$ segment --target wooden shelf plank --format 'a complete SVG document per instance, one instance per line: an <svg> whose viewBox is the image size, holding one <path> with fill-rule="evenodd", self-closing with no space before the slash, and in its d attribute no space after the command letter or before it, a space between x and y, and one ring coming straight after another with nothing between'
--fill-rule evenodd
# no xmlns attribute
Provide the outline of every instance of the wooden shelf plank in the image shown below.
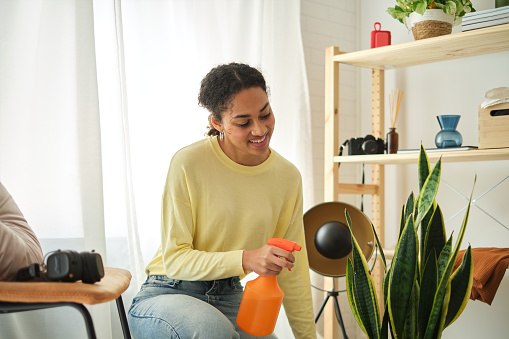
<svg viewBox="0 0 509 339"><path fill-rule="evenodd" d="M497 26L431 38L355 52L343 53L334 57L335 62L363 67L379 69L388 69L404 67L455 59L495 53L509 50L509 24L506 24Z"/></svg>
<svg viewBox="0 0 509 339"><path fill-rule="evenodd" d="M443 152L427 152L430 162L436 162L442 156L442 162L462 162L485 161L509 160L509 148L499 148L497 149L469 150L467 151ZM347 163L358 163L381 164L417 164L419 153L411 153L407 154L387 154L365 155L341 156L334 156L334 162Z"/></svg>
<svg viewBox="0 0 509 339"><path fill-rule="evenodd" d="M374 195L379 193L379 188L377 185L367 184L361 184L343 183L339 183L338 186L338 190L336 190L342 194L359 194Z"/></svg>

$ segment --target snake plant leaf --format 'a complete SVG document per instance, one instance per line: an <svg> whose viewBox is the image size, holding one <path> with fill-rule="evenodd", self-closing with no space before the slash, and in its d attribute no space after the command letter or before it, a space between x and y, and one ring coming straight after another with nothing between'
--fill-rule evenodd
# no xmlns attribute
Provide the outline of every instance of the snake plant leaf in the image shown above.
<svg viewBox="0 0 509 339"><path fill-rule="evenodd" d="M394 338L392 328L389 324L390 318L388 307L388 302L387 300L390 276L392 269L393 266L391 265L388 272L384 275L383 279L384 307L384 313L382 321L381 334L381 339L386 339L388 336L388 332L390 329L391 333L391 337Z"/></svg>
<svg viewBox="0 0 509 339"><path fill-rule="evenodd" d="M350 230L352 241L353 275L353 297L359 314L359 318L363 325L368 338L379 338L381 325L379 309L377 296L367 262L353 233L352 228L352 222L347 210L345 210L346 219Z"/></svg>
<svg viewBox="0 0 509 339"><path fill-rule="evenodd" d="M437 205L435 200L434 200L432 205L426 214L422 221L420 227L421 225L420 231L421 229L420 242L420 252L421 258L420 262L424 263L425 261L425 247L426 237L428 233L428 229L431 221L435 212Z"/></svg>
<svg viewBox="0 0 509 339"><path fill-rule="evenodd" d="M418 338L418 322L419 296L420 292L419 283L417 279L414 282L414 287L413 287L410 301L408 309L403 338Z"/></svg>
<svg viewBox="0 0 509 339"><path fill-rule="evenodd" d="M421 282L421 286L419 300L419 306L418 319L419 333L425 333L432 308L435 293L436 293L438 282L437 260L436 258L435 249L433 249L427 260L424 266L423 271Z"/></svg>
<svg viewBox="0 0 509 339"><path fill-rule="evenodd" d="M440 180L441 168L441 158L440 158L429 175L424 184L421 190L417 199L417 206L418 212L415 223L417 228L421 222L424 218L433 204L437 193Z"/></svg>
<svg viewBox="0 0 509 339"><path fill-rule="evenodd" d="M460 316L467 304L471 291L473 280L473 263L471 251L471 246L469 245L464 255L460 266L453 274L451 278L451 295L448 310L445 321L445 328L451 324Z"/></svg>
<svg viewBox="0 0 509 339"><path fill-rule="evenodd" d="M443 306L446 295L447 289L450 284L449 279L450 275L450 271L446 270L441 280L434 297L432 309L428 320L428 324L425 331L423 339L432 339L436 338L438 330L440 326L441 321L442 317Z"/></svg>
<svg viewBox="0 0 509 339"><path fill-rule="evenodd" d="M430 171L430 166L428 157L422 144L421 142L420 152L418 160L418 175L419 187L419 191L421 191L427 178L428 178Z"/></svg>
<svg viewBox="0 0 509 339"><path fill-rule="evenodd" d="M439 255L437 262L437 272L438 280L440 280L446 270L449 261L452 248L452 234L451 236L444 246L442 250Z"/></svg>
<svg viewBox="0 0 509 339"><path fill-rule="evenodd" d="M432 339L437 325L440 326L444 321L446 314L442 315L441 316L443 303L446 296L446 288L450 283L450 279L455 260L462 242L465 232L470 210L473 192L473 188L471 194L468 204L458 239L456 242L454 250L450 256L447 266L440 280L439 286L435 295L432 311L428 322L428 326L424 335L423 339ZM475 183L476 179L474 179L474 187Z"/></svg>
<svg viewBox="0 0 509 339"><path fill-rule="evenodd" d="M415 197L413 192L410 194L405 205L405 209L404 220L407 220L408 218L414 211Z"/></svg>
<svg viewBox="0 0 509 339"><path fill-rule="evenodd" d="M388 339L389 325L389 313L387 309L387 305L386 304L384 315L382 319L382 324L380 334L380 339Z"/></svg>
<svg viewBox="0 0 509 339"><path fill-rule="evenodd" d="M447 282L444 298L442 305L442 308L440 312L438 326L435 328L435 332L434 336L435 338L440 339L443 331L446 319L446 317L450 303L451 289L451 282L449 278L448 284Z"/></svg>
<svg viewBox="0 0 509 339"><path fill-rule="evenodd" d="M389 269L388 273L385 274L383 280L383 285L384 301L384 305L388 304L387 303L388 290L389 286L390 276L392 269L393 266L391 265Z"/></svg>
<svg viewBox="0 0 509 339"><path fill-rule="evenodd" d="M400 238L406 223L406 221L414 212L415 207L416 209L415 201L415 197L412 191L408 198L406 203L403 207L400 225L400 228L398 240Z"/></svg>
<svg viewBox="0 0 509 339"><path fill-rule="evenodd" d="M384 267L384 272L387 272L387 265L385 255L383 251L383 249L373 224L371 222L370 224L375 238L376 244L376 245L380 253L381 259L382 259L382 263Z"/></svg>
<svg viewBox="0 0 509 339"><path fill-rule="evenodd" d="M355 319L363 332L367 334L366 330L361 320L355 301L353 289L354 287L354 272L353 265L350 258L348 256L347 260L346 281L347 296L350 306Z"/></svg>
<svg viewBox="0 0 509 339"><path fill-rule="evenodd" d="M428 226L424 240L424 249L421 253L421 262L425 263L428 259L428 257L434 248L436 254L441 252L446 242L446 237L445 224L442 212L438 204L435 209L432 217Z"/></svg>
<svg viewBox="0 0 509 339"><path fill-rule="evenodd" d="M389 284L388 303L389 311L392 326L397 339L403 336L407 313L411 298L417 271L418 251L417 236L412 217L410 217L407 222L402 235L396 247L395 254L393 261Z"/></svg>

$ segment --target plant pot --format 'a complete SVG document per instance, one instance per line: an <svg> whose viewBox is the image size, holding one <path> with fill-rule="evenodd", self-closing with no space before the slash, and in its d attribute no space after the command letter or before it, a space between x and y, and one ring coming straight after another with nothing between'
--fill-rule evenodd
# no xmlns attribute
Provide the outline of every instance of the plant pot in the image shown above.
<svg viewBox="0 0 509 339"><path fill-rule="evenodd" d="M417 40L451 34L454 21L454 15L444 13L442 9L427 9L422 16L416 12L411 13L408 18L408 23L407 27L412 30L415 40Z"/></svg>

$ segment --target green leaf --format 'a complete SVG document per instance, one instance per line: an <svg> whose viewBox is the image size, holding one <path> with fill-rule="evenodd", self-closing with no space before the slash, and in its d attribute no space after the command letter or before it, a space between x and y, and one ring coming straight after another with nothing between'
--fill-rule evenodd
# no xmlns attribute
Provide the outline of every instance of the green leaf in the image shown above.
<svg viewBox="0 0 509 339"><path fill-rule="evenodd" d="M420 290L418 280L414 280L414 288L412 289L412 293L408 309L404 333L404 338L418 338L418 320L419 298Z"/></svg>
<svg viewBox="0 0 509 339"><path fill-rule="evenodd" d="M346 287L348 300L354 317L362 331L367 334L366 330L361 320L355 301L353 289L354 287L354 272L353 265L351 261L350 257L347 258L346 282Z"/></svg>
<svg viewBox="0 0 509 339"><path fill-rule="evenodd" d="M449 305L451 292L451 287L450 280L449 280L446 286L445 293L442 305L442 309L440 310L439 317L438 326L436 326L435 331L434 338L440 339L444 328L445 320Z"/></svg>
<svg viewBox="0 0 509 339"><path fill-rule="evenodd" d="M400 224L400 228L398 240L400 238L407 221L410 216L414 213L415 213L414 209L416 209L415 198L415 197L412 191L407 200L406 204L403 207L402 216Z"/></svg>
<svg viewBox="0 0 509 339"><path fill-rule="evenodd" d="M471 194L468 204L458 239L455 246L454 250L449 259L449 261L441 279L434 300L433 307L425 334L423 339L432 339L436 326L443 326L446 314L441 317L441 313L443 305L444 299L446 296L446 289L450 282L450 278L452 270L464 236L469 215L471 205L473 190L473 188ZM474 187L475 185L475 179L474 180Z"/></svg>
<svg viewBox="0 0 509 339"><path fill-rule="evenodd" d="M421 191L427 178L428 178L430 171L430 166L428 157L422 144L421 142L420 151L418 162L418 175L419 187L419 191Z"/></svg>
<svg viewBox="0 0 509 339"><path fill-rule="evenodd" d="M403 335L407 313L412 294L412 290L416 279L418 255L417 241L417 237L412 218L409 218L402 235L396 247L395 254L392 265L389 285L388 304L393 330L398 339Z"/></svg>
<svg viewBox="0 0 509 339"><path fill-rule="evenodd" d="M373 224L370 222L371 227L375 238L376 244L377 247L380 253L380 254L384 268L384 272L387 272L387 265L385 255L383 251L383 249Z"/></svg>
<svg viewBox="0 0 509 339"><path fill-rule="evenodd" d="M420 192L417 200L418 210L418 214L416 218L415 224L419 225L433 204L438 190L440 180L441 168L441 157L434 167L432 171L426 180Z"/></svg>
<svg viewBox="0 0 509 339"><path fill-rule="evenodd" d="M447 1L444 7L444 12L448 14L455 15L457 7L455 2L453 1Z"/></svg>
<svg viewBox="0 0 509 339"><path fill-rule="evenodd" d="M352 229L352 222L347 210L345 208L345 213L348 225L350 229L352 240L353 276L353 297L359 316L359 318L365 328L368 338L379 338L381 333L379 333L381 326L380 315L377 296L367 262L359 245L355 238Z"/></svg>
<svg viewBox="0 0 509 339"><path fill-rule="evenodd" d="M388 289L389 289L390 275L392 271L392 266L393 268L392 264L389 269L388 273L385 274L383 280L383 285L384 301L384 305L388 304L387 303Z"/></svg>
<svg viewBox="0 0 509 339"><path fill-rule="evenodd" d="M439 206L437 205L426 231L424 242L425 243L423 252L425 252L423 257L421 255L421 262L426 262L430 253L434 250L435 254L441 252L446 242L445 224L441 210Z"/></svg>
<svg viewBox="0 0 509 339"><path fill-rule="evenodd" d="M428 233L429 226L435 211L435 208L436 204L434 201L432 208L431 207L425 217L421 223L421 227L420 229L421 233L420 240L420 263L425 263L426 261L425 257L426 255L426 240Z"/></svg>
<svg viewBox="0 0 509 339"><path fill-rule="evenodd" d="M471 291L473 280L473 263L471 251L471 247L469 245L463 257L461 266L454 272L451 278L451 298L445 322L445 328L451 324L460 316L467 304Z"/></svg>
<svg viewBox="0 0 509 339"><path fill-rule="evenodd" d="M438 282L437 261L435 251L435 249L433 249L428 258L423 269L423 272L421 282L421 289L419 303L418 321L419 325L419 333L423 334L426 330L430 314L432 309L434 297L437 289Z"/></svg>
<svg viewBox="0 0 509 339"><path fill-rule="evenodd" d="M387 309L387 307L385 307L385 310L384 315L382 319L382 325L380 333L380 339L388 339L389 323L389 313Z"/></svg>
<svg viewBox="0 0 509 339"><path fill-rule="evenodd" d="M423 15L427 7L427 2L425 1L416 1L416 4L414 8L415 11L420 14Z"/></svg>
<svg viewBox="0 0 509 339"><path fill-rule="evenodd" d="M452 248L452 234L451 236L444 246L438 258L437 263L437 267L438 279L440 280L442 277L447 268L448 262L449 264L450 255Z"/></svg>

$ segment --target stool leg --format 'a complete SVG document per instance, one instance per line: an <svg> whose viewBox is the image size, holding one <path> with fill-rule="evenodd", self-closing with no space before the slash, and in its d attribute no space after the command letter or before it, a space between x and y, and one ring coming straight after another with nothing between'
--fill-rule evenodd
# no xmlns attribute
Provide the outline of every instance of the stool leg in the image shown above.
<svg viewBox="0 0 509 339"><path fill-rule="evenodd" d="M92 319L90 314L86 307L84 305L75 303L70 303L67 305L75 308L82 314L83 318L84 318L88 336L89 339L96 339L96 335Z"/></svg>
<svg viewBox="0 0 509 339"><path fill-rule="evenodd" d="M120 295L116 300L117 308L119 315L120 320L123 333L125 339L131 339L131 336L127 320L123 303L122 298Z"/></svg>

